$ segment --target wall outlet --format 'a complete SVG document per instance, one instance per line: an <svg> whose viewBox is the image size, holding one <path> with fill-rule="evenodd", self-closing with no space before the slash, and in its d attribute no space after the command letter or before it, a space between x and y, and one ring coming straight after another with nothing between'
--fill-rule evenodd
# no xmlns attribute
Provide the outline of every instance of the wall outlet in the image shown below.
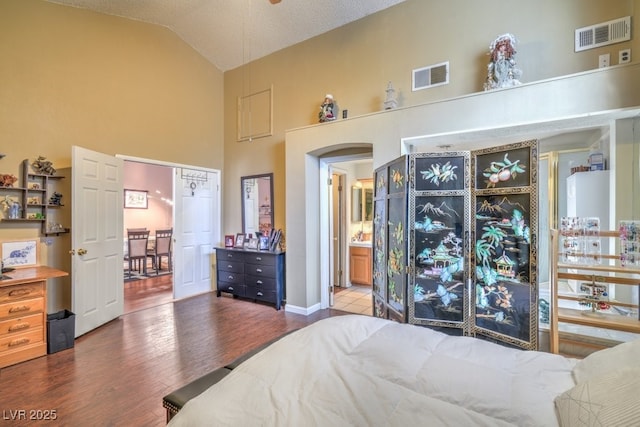
<svg viewBox="0 0 640 427"><path fill-rule="evenodd" d="M599 56L599 68L601 68L608 67L610 64L610 55L608 52L607 54L603 54Z"/></svg>
<svg viewBox="0 0 640 427"><path fill-rule="evenodd" d="M631 60L631 49L623 49L618 52L619 54L619 59L618 63L620 64L629 63Z"/></svg>

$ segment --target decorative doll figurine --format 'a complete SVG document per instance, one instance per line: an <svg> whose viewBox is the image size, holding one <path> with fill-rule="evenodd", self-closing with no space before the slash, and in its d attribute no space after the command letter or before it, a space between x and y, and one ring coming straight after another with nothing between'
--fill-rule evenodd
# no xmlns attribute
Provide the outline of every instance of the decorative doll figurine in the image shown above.
<svg viewBox="0 0 640 427"><path fill-rule="evenodd" d="M491 89L511 87L522 83L518 80L522 73L522 71L516 67L516 63L515 59L516 51L515 47L516 41L515 37L511 34L507 33L496 38L491 44L489 53L491 60L487 68L487 78L484 87L485 91Z"/></svg>
<svg viewBox="0 0 640 427"><path fill-rule="evenodd" d="M330 121L336 120L338 113L338 108L337 104L334 100L333 96L330 94L326 94L324 101L320 107L320 111L318 115L320 123Z"/></svg>

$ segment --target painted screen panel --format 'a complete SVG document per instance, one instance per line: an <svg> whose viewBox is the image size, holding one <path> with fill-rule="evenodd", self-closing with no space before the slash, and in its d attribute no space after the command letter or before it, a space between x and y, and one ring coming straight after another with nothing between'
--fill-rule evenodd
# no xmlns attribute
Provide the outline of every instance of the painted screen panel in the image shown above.
<svg viewBox="0 0 640 427"><path fill-rule="evenodd" d="M472 223L473 247L471 261L473 265L472 295L473 299L473 333L483 334L513 345L527 349L537 349L538 333L537 237L538 220L537 165L537 141L533 140L472 152L472 173L474 179L472 202L474 217Z"/></svg>

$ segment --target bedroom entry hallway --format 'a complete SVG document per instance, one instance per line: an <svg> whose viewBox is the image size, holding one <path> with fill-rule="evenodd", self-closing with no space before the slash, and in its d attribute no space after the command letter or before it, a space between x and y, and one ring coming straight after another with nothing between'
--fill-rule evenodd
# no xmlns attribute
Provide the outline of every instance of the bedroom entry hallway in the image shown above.
<svg viewBox="0 0 640 427"><path fill-rule="evenodd" d="M330 281L328 303L330 308L356 314L373 315L372 285L353 283L352 241L365 245L371 239L372 219L365 217L362 195L356 197L358 190L362 191L362 182L373 179L372 152L368 150L362 153L330 157L321 162L321 169L326 168L327 175L331 177L328 194L322 210L327 214L327 228L331 237L327 257L330 261L330 273L326 279ZM369 265L373 265L372 258Z"/></svg>
<svg viewBox="0 0 640 427"><path fill-rule="evenodd" d="M125 204L123 212L123 223L125 243L127 239L127 230L134 229L143 229L149 231L149 237L147 245L147 253L153 253L153 249L156 243L155 237L156 230L173 230L174 226L173 198L174 190L174 167L167 165L125 160L123 172L123 183L125 189L134 189L146 195L146 202L144 208L132 208ZM169 271L169 263L166 256L160 258L162 263L160 270L156 271L150 255L145 261L146 266L144 275L141 266L132 272L128 271L128 261L124 261L124 313L151 307L173 301L173 273ZM124 247L126 256L128 246Z"/></svg>

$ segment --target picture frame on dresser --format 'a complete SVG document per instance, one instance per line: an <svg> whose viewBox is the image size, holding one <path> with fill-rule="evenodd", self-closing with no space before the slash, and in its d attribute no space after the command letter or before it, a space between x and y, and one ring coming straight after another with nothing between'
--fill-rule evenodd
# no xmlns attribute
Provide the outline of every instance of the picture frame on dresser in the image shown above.
<svg viewBox="0 0 640 427"><path fill-rule="evenodd" d="M246 244L246 248L249 249L258 249L258 242L259 242L258 238L249 238Z"/></svg>
<svg viewBox="0 0 640 427"><path fill-rule="evenodd" d="M25 240L21 241L14 241L2 242L0 255L1 255L4 267L26 267L38 265L38 246L36 240Z"/></svg>
<svg viewBox="0 0 640 427"><path fill-rule="evenodd" d="M234 236L232 235L225 235L225 247L234 247Z"/></svg>
<svg viewBox="0 0 640 427"><path fill-rule="evenodd" d="M258 249L261 250L269 250L269 237L267 236L261 236L259 239L259 245Z"/></svg>
<svg viewBox="0 0 640 427"><path fill-rule="evenodd" d="M245 244L245 235L242 233L237 233L235 239L235 247L238 248L243 248Z"/></svg>

